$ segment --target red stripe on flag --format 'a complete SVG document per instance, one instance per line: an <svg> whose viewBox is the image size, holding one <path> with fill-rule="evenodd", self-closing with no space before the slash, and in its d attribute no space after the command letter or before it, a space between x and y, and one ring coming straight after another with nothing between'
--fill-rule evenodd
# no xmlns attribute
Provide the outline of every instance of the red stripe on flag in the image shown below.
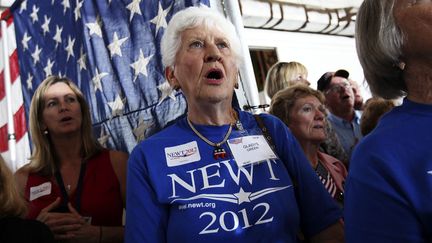
<svg viewBox="0 0 432 243"><path fill-rule="evenodd" d="M10 65L10 69L11 83L13 84L17 79L19 75L19 70L18 57L18 53L16 48L13 53L11 55L9 59Z"/></svg>
<svg viewBox="0 0 432 243"><path fill-rule="evenodd" d="M14 115L14 121L15 131L16 141L18 141L26 134L27 130L25 113L23 104L18 110Z"/></svg>
<svg viewBox="0 0 432 243"><path fill-rule="evenodd" d="M8 7L6 10L1 13L1 18L2 20L5 19L7 20L7 25L8 27L11 23L12 25L13 19L11 15L10 9Z"/></svg>
<svg viewBox="0 0 432 243"><path fill-rule="evenodd" d="M0 127L0 152L6 152L8 149L8 140L7 124L3 125L5 126Z"/></svg>
<svg viewBox="0 0 432 243"><path fill-rule="evenodd" d="M2 100L5 96L5 89L4 74L4 70L1 70L0 75L0 100Z"/></svg>
<svg viewBox="0 0 432 243"><path fill-rule="evenodd" d="M14 115L14 120L15 138L17 142L21 140L23 136L27 134L27 129L25 117L24 106L22 105ZM8 135L7 124L3 125L5 126L0 127L0 152L4 152L8 150Z"/></svg>
<svg viewBox="0 0 432 243"><path fill-rule="evenodd" d="M18 57L17 50L16 48L9 58L10 62L9 61L10 68L11 84L12 84L16 81L19 76L19 70ZM5 96L4 74L4 70L3 69L0 73L0 100L4 98Z"/></svg>

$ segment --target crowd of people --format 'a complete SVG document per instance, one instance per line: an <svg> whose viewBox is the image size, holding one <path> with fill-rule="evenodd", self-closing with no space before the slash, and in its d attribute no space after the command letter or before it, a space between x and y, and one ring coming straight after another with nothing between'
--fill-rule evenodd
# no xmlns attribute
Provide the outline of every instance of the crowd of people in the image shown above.
<svg viewBox="0 0 432 243"><path fill-rule="evenodd" d="M30 163L21 168L13 175L0 156L0 242L223 242L363 242L432 242L432 152L429 148L432 117L432 103L429 53L430 19L432 3L400 0L365 0L360 7L356 21L356 45L365 76L374 96L364 102L359 86L344 69L326 72L316 82L316 89L311 87L307 68L299 62L277 62L268 72L264 89L270 101L270 111L257 114L241 110L232 103L239 80L239 70L243 57L239 38L233 25L221 14L205 6L187 8L175 14L168 24L161 42L161 52L166 78L172 88L182 92L187 102L187 112L184 117L138 144L130 154L103 148L93 136L90 109L82 93L71 79L50 75L38 87L31 101L29 124L33 147ZM392 100L404 95L403 103L399 106Z"/></svg>

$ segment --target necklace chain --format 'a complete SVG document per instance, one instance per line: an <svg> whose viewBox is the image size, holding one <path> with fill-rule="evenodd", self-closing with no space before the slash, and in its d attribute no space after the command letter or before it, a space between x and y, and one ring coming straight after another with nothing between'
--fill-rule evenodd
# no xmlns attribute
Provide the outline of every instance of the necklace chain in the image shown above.
<svg viewBox="0 0 432 243"><path fill-rule="evenodd" d="M229 128L222 141L218 143L216 143L212 142L205 137L199 132L196 129L193 125L191 121L187 117L187 121L193 132L200 138L205 142L211 146L215 147L219 147L227 141L232 131L232 126L230 123Z"/></svg>

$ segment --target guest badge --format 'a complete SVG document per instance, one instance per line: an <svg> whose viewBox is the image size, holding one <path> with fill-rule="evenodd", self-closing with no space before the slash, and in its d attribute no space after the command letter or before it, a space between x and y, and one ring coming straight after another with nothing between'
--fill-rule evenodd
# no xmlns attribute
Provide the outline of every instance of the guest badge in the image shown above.
<svg viewBox="0 0 432 243"><path fill-rule="evenodd" d="M270 147L263 135L249 135L251 136L246 136L232 139L228 140L228 144L235 160L238 166L241 167L251 164L261 162L270 159L276 159L277 157L276 155Z"/></svg>

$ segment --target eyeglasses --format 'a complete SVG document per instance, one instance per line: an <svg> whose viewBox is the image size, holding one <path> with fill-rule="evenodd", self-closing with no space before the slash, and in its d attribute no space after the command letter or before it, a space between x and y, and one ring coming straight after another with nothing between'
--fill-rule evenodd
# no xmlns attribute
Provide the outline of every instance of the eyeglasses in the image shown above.
<svg viewBox="0 0 432 243"><path fill-rule="evenodd" d="M350 83L346 81L347 82L343 82L339 84L331 85L325 92L326 94L333 93L338 93L342 91L343 90L347 89L352 88L351 84Z"/></svg>

